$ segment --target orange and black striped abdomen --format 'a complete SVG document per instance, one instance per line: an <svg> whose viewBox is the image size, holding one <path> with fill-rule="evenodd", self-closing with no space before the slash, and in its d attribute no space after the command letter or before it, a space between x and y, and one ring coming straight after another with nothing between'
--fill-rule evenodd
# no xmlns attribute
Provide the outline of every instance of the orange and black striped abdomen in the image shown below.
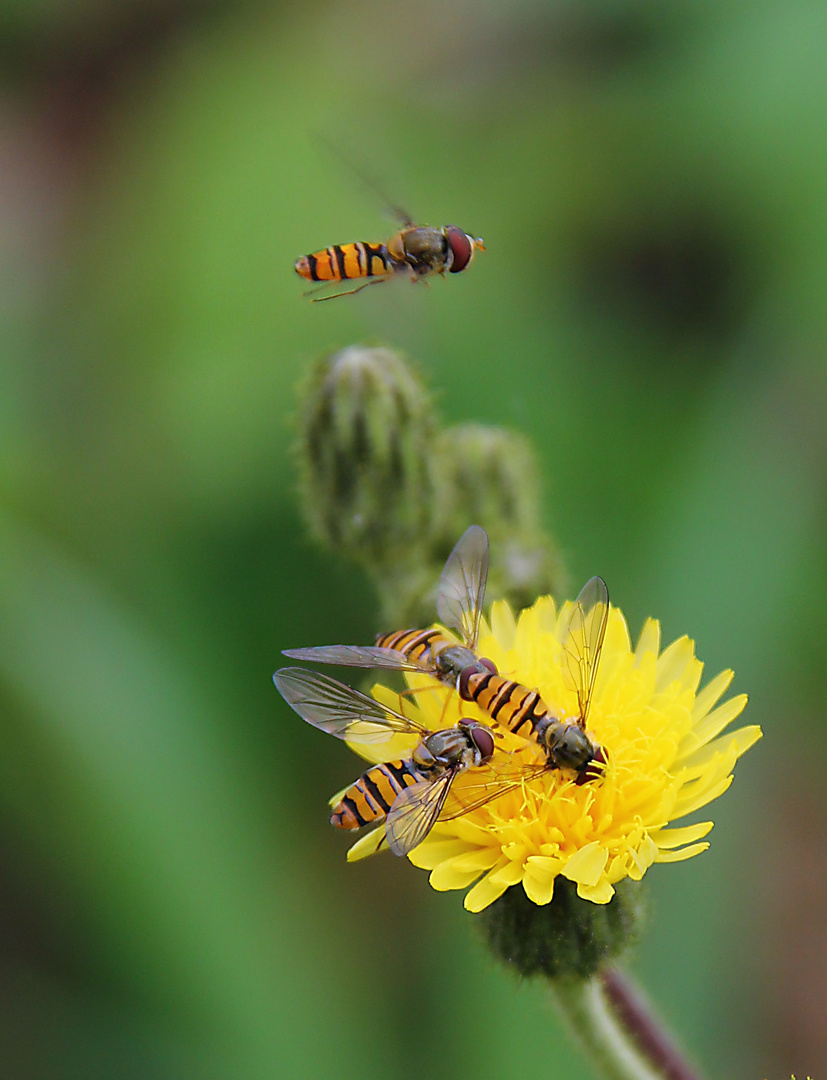
<svg viewBox="0 0 827 1080"><path fill-rule="evenodd" d="M529 737L534 734L538 723L549 716L549 709L536 691L528 689L521 684L494 673L474 673L468 678L467 685L468 696L495 721L513 732Z"/></svg>
<svg viewBox="0 0 827 1080"><path fill-rule="evenodd" d="M428 666L432 666L434 661L434 647L437 646L437 653L441 647L447 646L451 643L442 635L438 631L430 629L420 630L409 629L388 634L377 637L375 644L379 647L392 649L404 655L408 660Z"/></svg>
<svg viewBox="0 0 827 1080"><path fill-rule="evenodd" d="M550 710L537 692L529 690L521 684L489 671L474 671L463 678L461 692L466 699L473 701L495 721L514 732L530 737L534 734L538 723L550 717ZM393 649L412 661L421 663L425 666L434 666L435 658L442 649L451 645L450 641L436 630L405 630L377 637L376 646Z"/></svg>
<svg viewBox="0 0 827 1080"><path fill-rule="evenodd" d="M333 809L330 820L336 828L352 830L385 817L389 812L398 794L405 788L427 778L410 760L398 760L377 765L368 770L346 791L341 800Z"/></svg>
<svg viewBox="0 0 827 1080"><path fill-rule="evenodd" d="M389 255L385 244L372 244L358 242L350 244L335 245L301 257L295 264L295 271L305 279L318 282L328 282L389 275L394 271L394 263Z"/></svg>

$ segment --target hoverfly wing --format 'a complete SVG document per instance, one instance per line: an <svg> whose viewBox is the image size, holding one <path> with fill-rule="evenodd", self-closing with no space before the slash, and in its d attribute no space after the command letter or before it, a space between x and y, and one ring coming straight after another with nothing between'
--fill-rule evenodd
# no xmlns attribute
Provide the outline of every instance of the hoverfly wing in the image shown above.
<svg viewBox="0 0 827 1080"><path fill-rule="evenodd" d="M386 834L391 851L398 856L406 855L423 841L439 817L457 770L453 768L435 781L420 781L404 789L395 800L386 820Z"/></svg>
<svg viewBox="0 0 827 1080"><path fill-rule="evenodd" d="M288 667L278 670L273 676L274 683L286 702L308 723L336 737L358 743L380 743L388 740L396 733L402 732L422 736L430 733L421 725L339 681L323 674L305 669Z"/></svg>
<svg viewBox="0 0 827 1080"><path fill-rule="evenodd" d="M479 525L472 525L463 534L449 556L439 580L437 610L439 618L446 627L459 631L466 646L472 650L476 648L489 564L489 544L487 532Z"/></svg>
<svg viewBox="0 0 827 1080"><path fill-rule="evenodd" d="M393 203L375 177L357 165L352 156L348 154L334 141L318 133L315 138L328 152L338 158L346 167L371 193L372 197L382 203L390 216L396 219L403 226L410 226L414 224L413 219L406 209Z"/></svg>
<svg viewBox="0 0 827 1080"><path fill-rule="evenodd" d="M332 645L282 650L283 654L289 658L317 663L364 668L389 669L405 671L423 672L422 666L410 661L401 653L393 649L373 646L341 645Z"/></svg>
<svg viewBox="0 0 827 1080"><path fill-rule="evenodd" d="M609 615L609 600L607 587L602 578L595 576L586 583L574 603L563 642L563 654L566 668L578 698L578 725L585 729Z"/></svg>
<svg viewBox="0 0 827 1080"><path fill-rule="evenodd" d="M453 820L481 807L549 771L548 762L533 764L515 764L505 756L505 760L500 759L477 766L465 772L461 787L455 784L446 798L440 820Z"/></svg>

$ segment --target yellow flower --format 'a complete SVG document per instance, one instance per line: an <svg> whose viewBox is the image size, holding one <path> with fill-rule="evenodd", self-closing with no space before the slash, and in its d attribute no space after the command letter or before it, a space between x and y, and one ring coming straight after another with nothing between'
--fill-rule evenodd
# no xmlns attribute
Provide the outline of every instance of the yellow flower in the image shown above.
<svg viewBox="0 0 827 1080"><path fill-rule="evenodd" d="M529 899L539 905L550 903L558 874L576 883L579 897L603 905L613 897L615 884L626 877L639 880L654 862L674 862L690 858L710 846L701 840L712 829L711 821L675 828L668 826L713 801L730 786L735 761L762 736L755 724L721 735L724 728L742 712L748 698L742 694L718 705L734 674L725 670L698 693L703 665L694 655L694 643L684 635L660 653L660 623L649 618L633 651L625 619L617 608L612 608L588 718L589 735L605 749L609 761L601 778L577 787L574 775L550 770L458 818L439 821L422 844L408 855L414 865L431 871L430 884L439 891L472 887L464 904L472 913L483 910L511 886L521 885ZM490 628L482 624L478 653L491 659L502 674L538 691L558 716L577 716L577 697L566 676L560 648L572 605L567 602L558 613L552 599L544 596L515 619L505 602L493 604ZM413 695L402 699L405 711L430 729L451 727L464 715L492 724L486 714L426 675L408 676ZM535 742L492 725L498 733L498 755L510 754L516 767L546 760ZM412 744L406 735L381 745L381 761L404 755ZM364 837L348 852L350 862L373 853L380 831ZM401 698L378 685L373 696L399 709ZM454 792L473 782L472 769L456 778ZM357 747L372 761L371 747Z"/></svg>

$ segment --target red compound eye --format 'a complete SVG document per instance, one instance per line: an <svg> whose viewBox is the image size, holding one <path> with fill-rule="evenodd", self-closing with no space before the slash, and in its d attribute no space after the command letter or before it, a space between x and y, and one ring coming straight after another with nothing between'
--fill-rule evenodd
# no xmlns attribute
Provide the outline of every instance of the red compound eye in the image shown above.
<svg viewBox="0 0 827 1080"><path fill-rule="evenodd" d="M450 273L457 273L465 269L470 261L473 253L473 246L470 237L456 226L446 226L445 233L453 254L452 264L450 268Z"/></svg>
<svg viewBox="0 0 827 1080"><path fill-rule="evenodd" d="M494 739L492 733L486 728L482 726L473 726L469 731L472 739L480 753L483 760L486 761L492 757L494 752Z"/></svg>
<svg viewBox="0 0 827 1080"><path fill-rule="evenodd" d="M489 659L484 657L479 659L479 663L492 673L496 675L498 672L496 665Z"/></svg>

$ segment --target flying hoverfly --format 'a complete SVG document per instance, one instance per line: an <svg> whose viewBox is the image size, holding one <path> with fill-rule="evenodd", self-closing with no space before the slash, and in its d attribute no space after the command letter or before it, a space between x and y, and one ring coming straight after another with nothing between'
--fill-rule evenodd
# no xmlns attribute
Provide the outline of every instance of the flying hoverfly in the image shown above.
<svg viewBox="0 0 827 1080"><path fill-rule="evenodd" d="M500 675L492 661L475 655L489 563L489 544L486 531L474 524L461 536L446 563L439 581L437 610L439 619L449 629L459 631L463 644L457 645L435 629L398 631L378 637L374 647L337 645L285 650L285 655L300 660L360 667L384 668L428 674L457 690L462 700L473 701L497 723L518 734L529 724L528 734L543 748L549 769L569 768L577 774L577 785L596 778L606 760L604 750L589 738L586 729L609 613L608 591L602 578L593 577L581 591L573 605L562 644L564 671L579 704L576 718L561 718L543 701L538 692Z"/></svg>
<svg viewBox="0 0 827 1080"><path fill-rule="evenodd" d="M295 272L308 281L329 283L368 279L353 288L312 299L317 302L355 293L372 284L377 284L403 274L415 281L434 274L459 273L467 268L477 250L485 251L483 241L452 225L437 227L417 225L406 211L393 206L394 215L399 219L401 228L384 243L357 242L332 246L301 257L295 263Z"/></svg>
<svg viewBox="0 0 827 1080"><path fill-rule="evenodd" d="M400 732L420 738L408 757L374 765L340 795L329 820L337 828L351 830L385 819L385 840L395 855L405 855L423 841L440 816L445 820L466 813L518 786L521 782L543 770L536 767L511 765L507 755L499 763L492 763L495 747L494 734L488 727L472 720L463 720L455 727L434 731L327 675L289 666L274 673L274 684L290 706L306 721L320 729L352 743L380 743ZM447 801L456 777L471 769L475 775L451 806Z"/></svg>

